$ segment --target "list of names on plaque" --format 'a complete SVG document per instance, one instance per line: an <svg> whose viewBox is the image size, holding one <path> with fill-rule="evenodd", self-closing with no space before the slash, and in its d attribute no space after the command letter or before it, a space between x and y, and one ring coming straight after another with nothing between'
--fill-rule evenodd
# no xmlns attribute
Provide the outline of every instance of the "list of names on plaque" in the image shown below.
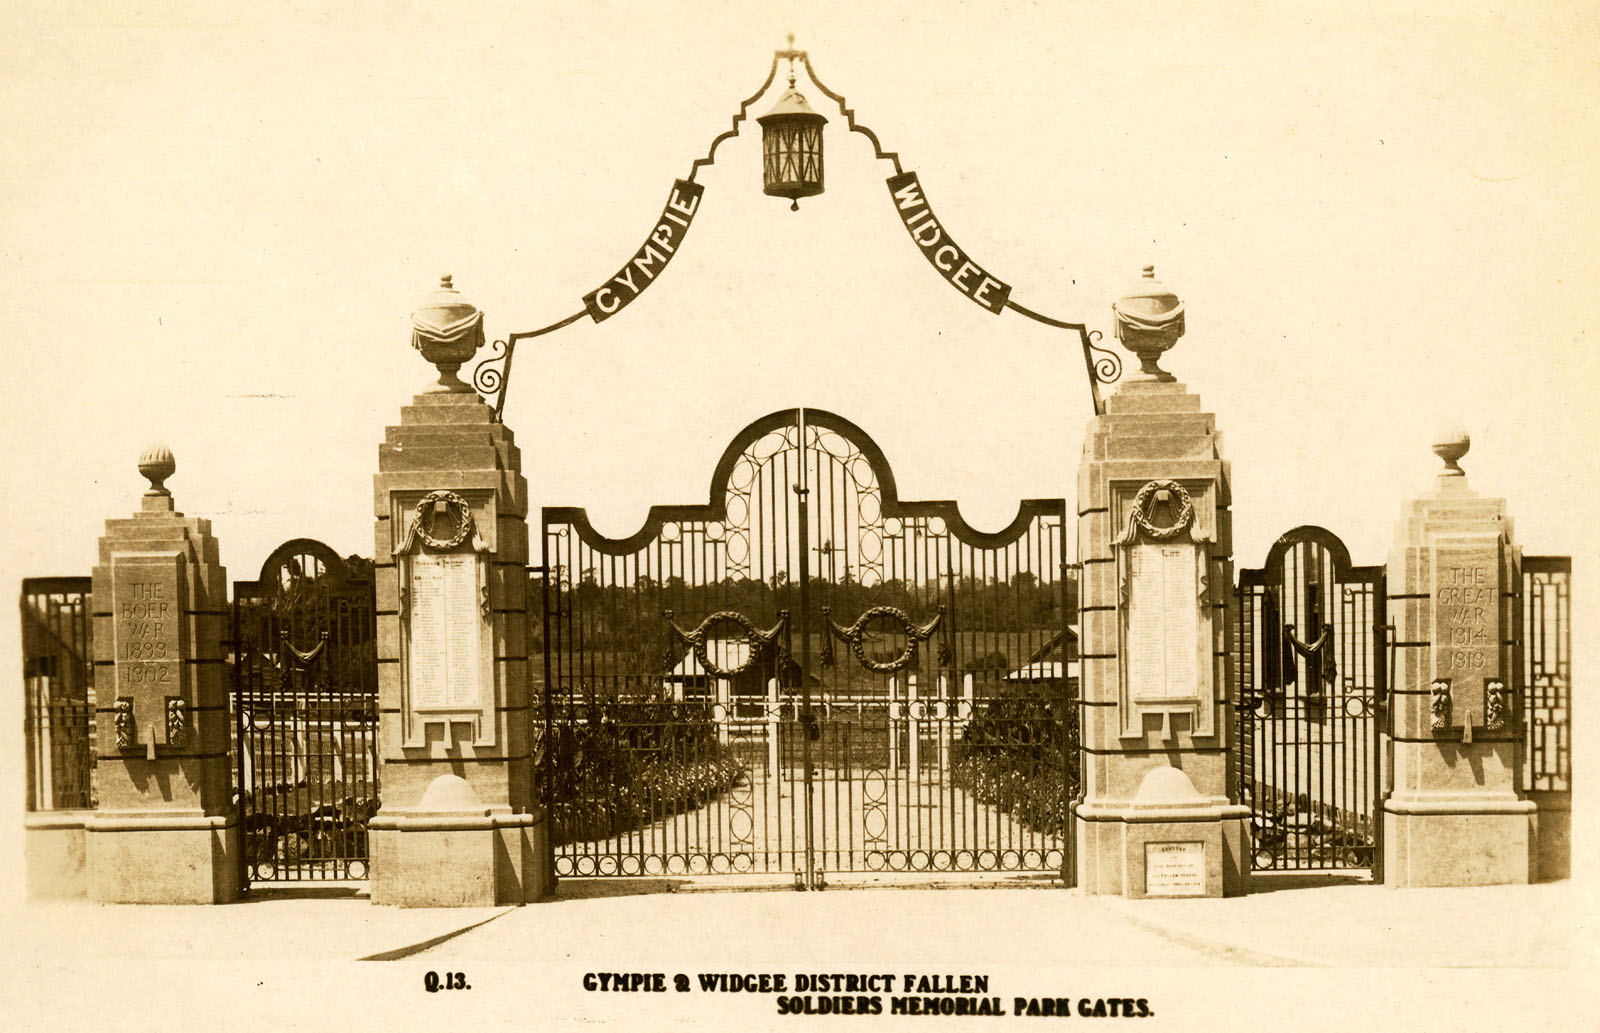
<svg viewBox="0 0 1600 1033"><path fill-rule="evenodd" d="M1130 557L1127 642L1129 691L1133 699L1193 698L1199 691L1198 659L1199 639L1197 549L1193 544L1138 544L1132 548Z"/></svg>
<svg viewBox="0 0 1600 1033"><path fill-rule="evenodd" d="M1145 892L1147 896L1200 896L1205 894L1205 850L1202 841L1187 842L1145 843Z"/></svg>
<svg viewBox="0 0 1600 1033"><path fill-rule="evenodd" d="M477 557L472 554L420 554L411 558L411 581L409 680L412 706L416 709L468 709L480 706L481 617L478 596Z"/></svg>

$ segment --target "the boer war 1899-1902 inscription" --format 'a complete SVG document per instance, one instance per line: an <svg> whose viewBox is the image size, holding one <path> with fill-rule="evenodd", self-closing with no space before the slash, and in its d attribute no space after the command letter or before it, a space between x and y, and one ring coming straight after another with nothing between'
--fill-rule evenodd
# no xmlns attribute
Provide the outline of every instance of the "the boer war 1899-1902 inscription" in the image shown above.
<svg viewBox="0 0 1600 1033"><path fill-rule="evenodd" d="M1198 684L1197 644L1199 635L1197 605L1198 586L1193 545L1137 545L1131 551L1128 647L1128 678L1132 699L1159 699L1194 695Z"/></svg>
<svg viewBox="0 0 1600 1033"><path fill-rule="evenodd" d="M411 569L412 612L409 663L412 702L415 709L457 709L479 706L480 617L477 584L477 557L470 554L421 554L413 558Z"/></svg>
<svg viewBox="0 0 1600 1033"><path fill-rule="evenodd" d="M161 699L180 694L180 617L178 571L169 556L157 559L119 558L113 583L114 601L114 636L118 695L133 698L143 726L155 732L160 743L165 741Z"/></svg>
<svg viewBox="0 0 1600 1033"><path fill-rule="evenodd" d="M1498 613L1500 586L1497 550L1492 544L1441 546L1434 574L1435 677L1452 681L1451 695L1458 723L1465 723L1468 709L1478 724L1484 720L1484 680L1499 676L1498 639Z"/></svg>

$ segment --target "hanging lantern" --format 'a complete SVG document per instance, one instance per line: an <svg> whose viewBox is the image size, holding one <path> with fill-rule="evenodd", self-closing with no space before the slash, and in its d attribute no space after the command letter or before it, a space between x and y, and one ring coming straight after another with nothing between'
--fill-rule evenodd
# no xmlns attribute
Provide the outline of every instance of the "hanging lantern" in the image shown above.
<svg viewBox="0 0 1600 1033"><path fill-rule="evenodd" d="M823 126L828 119L812 109L794 84L792 70L788 89L769 112L757 119L763 130L763 164L764 194L791 198L791 210L797 210L799 198L823 193Z"/></svg>

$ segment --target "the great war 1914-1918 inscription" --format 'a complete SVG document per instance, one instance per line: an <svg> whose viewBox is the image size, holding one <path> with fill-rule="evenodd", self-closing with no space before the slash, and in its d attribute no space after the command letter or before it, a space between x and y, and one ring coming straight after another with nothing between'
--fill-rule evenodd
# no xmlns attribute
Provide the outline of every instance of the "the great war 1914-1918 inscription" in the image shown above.
<svg viewBox="0 0 1600 1033"><path fill-rule="evenodd" d="M481 651L477 556L468 553L436 554L423 552L413 558L411 564L411 604L409 672L412 705L417 710L464 709L480 706L479 676Z"/></svg>
<svg viewBox="0 0 1600 1033"><path fill-rule="evenodd" d="M1128 673L1130 696L1137 701L1193 697L1198 690L1198 580L1194 546L1186 544L1140 544L1131 549L1128 609Z"/></svg>
<svg viewBox="0 0 1600 1033"><path fill-rule="evenodd" d="M1434 648L1435 678L1451 680L1452 711L1457 724L1467 723L1469 710L1472 723L1484 723L1484 680L1499 677L1499 622L1500 582L1497 550L1492 544L1440 546L1434 573Z"/></svg>

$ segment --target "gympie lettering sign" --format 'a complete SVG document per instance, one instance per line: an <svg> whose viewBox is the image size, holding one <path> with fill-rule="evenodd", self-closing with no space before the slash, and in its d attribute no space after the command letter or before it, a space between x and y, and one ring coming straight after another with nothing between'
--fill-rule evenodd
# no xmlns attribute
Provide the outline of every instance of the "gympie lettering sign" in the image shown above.
<svg viewBox="0 0 1600 1033"><path fill-rule="evenodd" d="M901 218L913 239L936 270L953 286L976 303L997 314L1003 310L1009 297L1010 286L994 278L968 258L966 254L949 236L934 216L924 196L915 171L889 177L887 184Z"/></svg>
<svg viewBox="0 0 1600 1033"><path fill-rule="evenodd" d="M703 194L703 187L680 178L675 182L661 217L644 244L620 271L603 285L583 296L585 308L595 322L600 322L615 314L637 297L662 271L680 246Z"/></svg>

